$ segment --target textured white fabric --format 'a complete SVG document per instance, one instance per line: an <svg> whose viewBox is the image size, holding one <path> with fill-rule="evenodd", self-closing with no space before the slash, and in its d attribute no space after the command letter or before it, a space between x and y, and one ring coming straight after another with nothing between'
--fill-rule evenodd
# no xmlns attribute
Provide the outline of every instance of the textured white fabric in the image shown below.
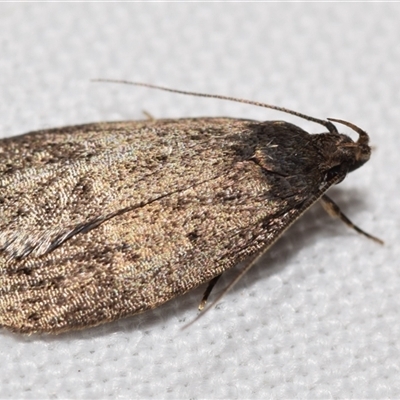
<svg viewBox="0 0 400 400"><path fill-rule="evenodd" d="M157 117L210 116L233 116L260 119L286 119L314 132L322 131L318 126L268 110L221 101L186 97L133 87L89 82L93 78L113 78L137 80L183 89L237 96L289 107L320 118L335 117L352 121L368 131L375 147L371 160L329 193L347 215L366 230L386 240L383 248L328 217L318 204L296 224L265 257L211 312L185 331L180 328L195 317L204 286L151 312L94 329L53 337L23 337L0 330L1 371L0 376L0 398L19 399L97 398L235 399L252 398L398 398L400 394L400 295L399 248L400 216L399 200L400 174L399 161L400 25L398 21L400 4L286 3L113 3L79 4L67 3L0 4L0 136L9 136L37 129L97 121L143 118L142 109ZM217 292L235 276L237 268L225 277Z"/></svg>

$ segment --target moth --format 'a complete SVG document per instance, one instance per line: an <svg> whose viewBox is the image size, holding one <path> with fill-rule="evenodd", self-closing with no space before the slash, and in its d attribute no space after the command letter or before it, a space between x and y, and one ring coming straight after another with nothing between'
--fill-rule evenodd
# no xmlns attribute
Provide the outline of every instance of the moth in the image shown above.
<svg viewBox="0 0 400 400"><path fill-rule="evenodd" d="M232 118L188 118L96 123L37 131L0 141L0 325L21 333L53 333L89 327L152 309L206 282L210 282L202 302L203 306L213 286L223 272L242 261L247 260L246 270L311 206L321 198L330 213L340 217L347 224L368 237L380 241L352 224L325 192L367 161L371 153L368 134L351 123L337 119L321 120L279 107L221 96L193 94L245 102L290 113L322 125L328 131L312 135L293 124L282 121L260 121ZM338 131L333 122L344 124L359 134L356 141ZM160 88L185 94L186 92Z"/></svg>

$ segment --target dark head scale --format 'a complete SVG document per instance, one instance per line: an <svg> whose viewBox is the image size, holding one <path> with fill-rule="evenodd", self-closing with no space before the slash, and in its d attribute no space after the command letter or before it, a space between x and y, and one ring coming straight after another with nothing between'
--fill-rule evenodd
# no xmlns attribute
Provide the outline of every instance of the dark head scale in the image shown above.
<svg viewBox="0 0 400 400"><path fill-rule="evenodd" d="M348 173L358 168L368 161L370 157L371 153L371 149L369 145L369 137L367 133L355 125L349 122L340 119L328 118L329 121L333 121L347 126L357 132L359 136L358 140L355 142L351 141L342 145L342 148L345 152L346 148L354 154L354 162L349 168ZM343 135L344 136L348 138L347 136Z"/></svg>

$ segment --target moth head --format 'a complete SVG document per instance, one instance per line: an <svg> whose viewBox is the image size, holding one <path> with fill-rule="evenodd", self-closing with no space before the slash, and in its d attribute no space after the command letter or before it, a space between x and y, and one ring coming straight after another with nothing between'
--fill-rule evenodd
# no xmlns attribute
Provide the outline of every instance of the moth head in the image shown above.
<svg viewBox="0 0 400 400"><path fill-rule="evenodd" d="M369 137L367 133L356 126L346 121L335 119L329 119L331 120L345 125L351 128L358 133L359 137L357 141L353 141L349 136L337 133L330 133L319 135L318 141L321 145L326 163L324 163L324 168L327 174L328 181L336 176L341 176L341 180L345 177L347 173L357 169L370 159L371 149L369 145Z"/></svg>
<svg viewBox="0 0 400 400"><path fill-rule="evenodd" d="M340 135L344 138L346 138L341 145L341 149L343 153L349 158L347 158L348 168L349 166L348 173L358 168L368 161L370 157L371 153L371 149L369 145L369 136L365 131L353 124L344 120L329 118L329 120L343 124L349 127L355 131L360 136L356 142L352 141L349 137L345 135Z"/></svg>

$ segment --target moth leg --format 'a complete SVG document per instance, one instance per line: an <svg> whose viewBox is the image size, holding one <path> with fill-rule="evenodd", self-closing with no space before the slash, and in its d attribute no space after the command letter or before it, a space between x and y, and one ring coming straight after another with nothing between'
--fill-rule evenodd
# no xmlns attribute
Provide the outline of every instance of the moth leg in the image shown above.
<svg viewBox="0 0 400 400"><path fill-rule="evenodd" d="M153 121L156 119L155 117L145 110L142 110L142 112L146 117L148 120Z"/></svg>
<svg viewBox="0 0 400 400"><path fill-rule="evenodd" d="M333 217L339 218L343 222L348 226L356 231L361 234L381 244L384 244L384 242L378 238L371 235L361 229L348 219L342 212L339 207L332 199L325 195L321 197L322 204L326 212Z"/></svg>
<svg viewBox="0 0 400 400"><path fill-rule="evenodd" d="M222 274L220 274L212 279L208 284L208 285L204 293L201 301L198 307L199 311L201 311L203 310L205 306L209 296L216 283L217 283Z"/></svg>

